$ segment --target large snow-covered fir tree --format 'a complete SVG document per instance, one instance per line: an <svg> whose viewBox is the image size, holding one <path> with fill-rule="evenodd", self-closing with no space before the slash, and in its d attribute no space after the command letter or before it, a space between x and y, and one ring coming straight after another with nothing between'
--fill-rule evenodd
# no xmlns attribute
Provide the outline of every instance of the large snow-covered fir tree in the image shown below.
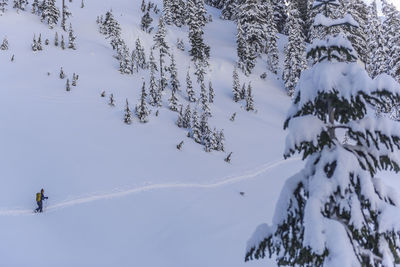
<svg viewBox="0 0 400 267"><path fill-rule="evenodd" d="M385 101L395 102L400 99L400 85L388 75L380 75L373 81L362 66L356 62L356 53L350 42L343 34L339 33L334 36L328 35L324 40L315 40L309 48L307 56L315 58L313 67L303 72L296 88L295 99L284 125L289 132L286 140L285 159L299 152L306 161L304 169L287 180L277 204L272 226L264 224L259 226L248 243L246 260L262 258L268 253L275 256L278 265L297 266L393 266L400 263L400 225L393 214L400 214L399 203L396 197L377 176L379 170L389 170L400 171L394 152L400 148L400 128L389 119L384 117L377 118L372 107ZM326 19L326 27L331 27L344 22ZM329 9L328 0L316 0L316 4L323 4L325 9ZM348 136L348 142L342 142L340 137L343 132Z"/></svg>

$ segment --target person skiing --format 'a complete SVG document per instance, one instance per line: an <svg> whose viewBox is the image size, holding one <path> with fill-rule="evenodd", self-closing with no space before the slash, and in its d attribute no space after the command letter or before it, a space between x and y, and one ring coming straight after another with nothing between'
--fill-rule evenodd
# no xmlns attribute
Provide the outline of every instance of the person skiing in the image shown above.
<svg viewBox="0 0 400 267"><path fill-rule="evenodd" d="M44 195L44 189L42 188L40 193L37 193L36 196L36 200L38 207L39 208L35 209L35 212L43 212L43 200L45 200L49 198Z"/></svg>

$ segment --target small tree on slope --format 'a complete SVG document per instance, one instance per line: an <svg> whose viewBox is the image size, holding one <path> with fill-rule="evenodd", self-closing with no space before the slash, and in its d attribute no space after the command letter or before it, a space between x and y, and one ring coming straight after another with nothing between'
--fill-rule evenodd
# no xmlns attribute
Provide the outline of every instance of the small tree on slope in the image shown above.
<svg viewBox="0 0 400 267"><path fill-rule="evenodd" d="M308 55L317 57L315 66L303 72L295 93L295 99L283 128L289 129L284 156L288 158L296 153L303 153L303 159L307 159L305 168L286 182L276 208L272 226L260 225L248 243L246 260L264 258L267 250L270 256L275 254L278 265L303 266L393 266L399 262L400 242L399 203L393 192L382 183L376 176L377 171L389 169L398 172L400 168L394 156L394 151L400 149L400 128L387 118L375 118L373 110L368 107L376 103L382 103L385 98L395 102L399 99L400 85L387 75L382 75L372 81L362 67L355 62L356 58L350 42L341 35L329 36L324 40L315 40L309 49ZM347 144L343 144L336 134L338 129L345 130L349 138Z"/></svg>
<svg viewBox="0 0 400 267"><path fill-rule="evenodd" d="M140 122L144 123L148 122L148 118L150 114L150 113L147 107L146 99L147 95L145 87L145 82L143 82L140 102L136 107L135 112L136 110L136 114Z"/></svg>

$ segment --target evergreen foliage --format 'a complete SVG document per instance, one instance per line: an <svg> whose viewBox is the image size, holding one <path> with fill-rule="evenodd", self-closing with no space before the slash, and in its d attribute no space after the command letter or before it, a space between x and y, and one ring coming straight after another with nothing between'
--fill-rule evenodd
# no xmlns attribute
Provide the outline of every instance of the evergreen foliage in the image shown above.
<svg viewBox="0 0 400 267"><path fill-rule="evenodd" d="M203 29L206 23L206 11L204 7L204 0L188 0L187 4L187 8L188 16L187 23L189 27L189 40L191 44L190 54L194 62L200 62L201 64L208 65L208 60L210 56L210 47L204 43L203 35L204 35Z"/></svg>
<svg viewBox="0 0 400 267"><path fill-rule="evenodd" d="M148 122L148 118L150 114L150 113L147 106L146 99L147 95L146 91L145 82L143 82L141 96L140 102L136 107L136 114L138 118L141 123L145 123Z"/></svg>
<svg viewBox="0 0 400 267"><path fill-rule="evenodd" d="M6 7L8 4L8 0L0 0L0 16L1 14L1 13L5 13L6 9Z"/></svg>
<svg viewBox="0 0 400 267"><path fill-rule="evenodd" d="M196 96L194 91L192 82L190 74L190 70L189 68L186 77L186 90L189 102L195 102L197 101Z"/></svg>
<svg viewBox="0 0 400 267"><path fill-rule="evenodd" d="M125 113L124 116L124 122L129 125L132 123L131 111L129 107L128 99L126 99Z"/></svg>
<svg viewBox="0 0 400 267"><path fill-rule="evenodd" d="M141 29L147 33L151 33L152 29L151 24L153 20L150 15L150 12L147 11L142 17L141 22Z"/></svg>
<svg viewBox="0 0 400 267"><path fill-rule="evenodd" d="M368 46L370 51L367 62L367 67L366 68L370 76L374 78L380 74L388 72L388 66L387 57L389 52L387 47L383 30L383 26L378 16L377 10L376 1L374 0L369 7L368 24Z"/></svg>
<svg viewBox="0 0 400 267"><path fill-rule="evenodd" d="M156 80L155 73L157 70L157 66L154 58L153 51L151 49L149 62L150 68L150 86L149 90L150 98L150 105L157 107L159 107L162 105L161 101L161 97L162 97L160 88L157 83Z"/></svg>
<svg viewBox="0 0 400 267"><path fill-rule="evenodd" d="M9 48L9 44L7 39L6 36L3 40L1 45L0 46L0 50L8 50Z"/></svg>
<svg viewBox="0 0 400 267"><path fill-rule="evenodd" d="M163 17L160 17L157 31L155 35L154 36L154 47L159 49L159 55L160 75L160 90L163 92L167 85L167 81L164 72L164 57L169 54L169 47L167 44L165 39L166 35L166 30L164 21Z"/></svg>
<svg viewBox="0 0 400 267"><path fill-rule="evenodd" d="M294 4L289 4L289 16L287 22L287 24L289 31L288 43L285 48L285 58L283 74L283 78L287 92L289 96L293 96L295 88L300 77L301 72L307 67L306 56L306 45L302 31L302 26L299 13L296 8Z"/></svg>
<svg viewBox="0 0 400 267"><path fill-rule="evenodd" d="M393 76L400 83L400 34L399 36L400 28L400 13L392 3L388 3L387 0L382 0L382 10L385 17L383 24L384 28L385 36L387 42L386 46L388 50L388 62L389 74Z"/></svg>
<svg viewBox="0 0 400 267"><path fill-rule="evenodd" d="M14 0L13 4L13 8L17 9L17 12L19 12L19 10L25 10L26 6L28 3L28 1L26 0Z"/></svg>
<svg viewBox="0 0 400 267"><path fill-rule="evenodd" d="M170 83L172 90L176 92L179 91L180 91L180 83L178 79L178 74L175 59L173 54L171 52L171 63L169 68L170 76Z"/></svg>
<svg viewBox="0 0 400 267"><path fill-rule="evenodd" d="M254 101L252 93L252 89L251 82L249 82L247 90L246 99L246 111L254 111Z"/></svg>
<svg viewBox="0 0 400 267"><path fill-rule="evenodd" d="M212 84L211 80L210 82L209 80L209 103L213 103L214 101L215 94L214 91Z"/></svg>
<svg viewBox="0 0 400 267"><path fill-rule="evenodd" d="M72 17L72 14L69 10L67 5L65 4L65 0L63 0L62 3L62 10L61 23L61 27L65 32L66 30L66 21L71 15Z"/></svg>
<svg viewBox="0 0 400 267"><path fill-rule="evenodd" d="M70 24L69 29L69 39L68 48L75 50L76 50L76 45L75 43L76 37L73 32L72 24Z"/></svg>
<svg viewBox="0 0 400 267"><path fill-rule="evenodd" d="M372 111L371 107L388 101L392 103L399 101L400 85L387 75L381 75L374 82L356 61L354 49L349 41L342 34L326 35L325 40L315 40L308 50L308 57L314 57L315 63L311 69L303 72L297 87L293 105L283 127L289 130L284 157L288 158L297 153L301 153L306 162L305 168L286 182L277 205L272 227L261 224L248 244L246 260L262 258L268 253L275 256L278 265L305 266L393 266L399 262L400 243L399 226L392 216L393 212L398 212L398 204L391 192L375 174L381 170L389 170L400 171L399 165L394 157L395 153L400 147L399 128L386 118L376 118ZM330 11L330 0L316 0L313 7L322 6L321 10ZM348 135L348 143L342 143L337 133L340 128ZM327 28L336 26L338 22L324 24ZM328 29L324 32L335 32Z"/></svg>
<svg viewBox="0 0 400 267"><path fill-rule="evenodd" d="M60 17L60 12L58 8L57 8L55 4L55 0L43 0L43 2L41 6L42 11L41 14L41 21L43 22L47 22L47 25L48 23L50 29L54 28L54 26L58 23L59 15Z"/></svg>
<svg viewBox="0 0 400 267"><path fill-rule="evenodd" d="M233 94L233 99L236 103L237 102L241 99L240 93L241 87L240 89L240 84L239 77L236 66L235 67L233 73L233 84L232 88Z"/></svg>

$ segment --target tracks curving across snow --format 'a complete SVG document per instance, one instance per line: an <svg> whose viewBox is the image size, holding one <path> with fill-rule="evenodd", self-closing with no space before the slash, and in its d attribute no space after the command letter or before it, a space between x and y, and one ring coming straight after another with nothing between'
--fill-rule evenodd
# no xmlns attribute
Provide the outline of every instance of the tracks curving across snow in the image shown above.
<svg viewBox="0 0 400 267"><path fill-rule="evenodd" d="M192 188L207 189L215 188L230 184L237 183L249 179L254 178L267 171L285 163L299 160L301 159L297 157L286 160L281 160L267 163L245 174L238 176L230 176L213 183L204 184L190 183L153 184L146 185L123 190L114 191L110 193L96 194L63 201L49 206L46 208L46 212L53 212L60 209L81 204L102 200L107 199L119 198L125 196L148 191L166 189ZM0 209L0 216L10 216L31 215L33 214L32 210L16 209Z"/></svg>

